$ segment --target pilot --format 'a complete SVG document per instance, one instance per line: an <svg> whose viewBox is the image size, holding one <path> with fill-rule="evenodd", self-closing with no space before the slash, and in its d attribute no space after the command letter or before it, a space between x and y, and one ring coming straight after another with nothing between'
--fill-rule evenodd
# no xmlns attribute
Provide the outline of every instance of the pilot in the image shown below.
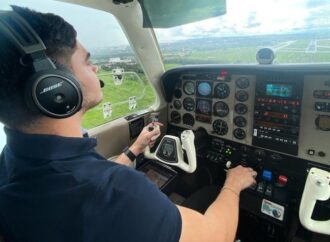
<svg viewBox="0 0 330 242"><path fill-rule="evenodd" d="M0 121L4 123L7 136L7 143L1 155L0 166L0 229L7 241L71 241L120 241L163 242L180 241L233 241L237 230L240 192L255 183L256 172L252 169L239 166L228 171L226 180L218 196L203 214L191 209L175 205L143 174L125 165L131 161L124 153L114 162L110 162L95 152L96 139L82 137L81 126L83 114L88 110L101 102L102 98L99 81L96 75L97 68L89 60L90 54L76 38L76 32L72 26L60 17L52 14L44 14L13 5L13 11L26 20L40 37L46 46L46 54L58 66L71 72L79 82L82 90L83 100L81 109L70 117L59 119L47 116L30 108L25 101L24 94L29 76L34 72L30 56L23 56L14 44L4 33L0 30ZM157 129L150 131L145 127L129 151L136 155L142 153L147 145L152 145L152 137L159 134ZM111 137L116 140L121 137ZM12 28L17 28L13 23Z"/></svg>

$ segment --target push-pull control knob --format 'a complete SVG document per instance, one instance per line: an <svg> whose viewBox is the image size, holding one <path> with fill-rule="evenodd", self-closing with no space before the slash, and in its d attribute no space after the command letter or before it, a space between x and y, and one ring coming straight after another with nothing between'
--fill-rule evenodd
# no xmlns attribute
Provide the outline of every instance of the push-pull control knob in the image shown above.
<svg viewBox="0 0 330 242"><path fill-rule="evenodd" d="M229 169L231 168L232 162L231 161L227 161L226 164L226 168Z"/></svg>

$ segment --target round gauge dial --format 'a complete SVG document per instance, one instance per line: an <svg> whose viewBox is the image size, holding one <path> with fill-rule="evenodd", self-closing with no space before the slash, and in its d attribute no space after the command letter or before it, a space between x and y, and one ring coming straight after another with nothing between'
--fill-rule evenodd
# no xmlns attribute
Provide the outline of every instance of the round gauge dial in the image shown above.
<svg viewBox="0 0 330 242"><path fill-rule="evenodd" d="M214 93L216 98L223 99L228 97L230 93L230 89L228 85L225 83L218 83L215 87Z"/></svg>
<svg viewBox="0 0 330 242"><path fill-rule="evenodd" d="M214 115L221 117L223 117L227 116L229 112L229 108L227 104L225 102L219 101L214 104L213 109Z"/></svg>
<svg viewBox="0 0 330 242"><path fill-rule="evenodd" d="M233 133L235 138L242 140L243 139L246 137L246 133L243 129L239 128L236 128Z"/></svg>
<svg viewBox="0 0 330 242"><path fill-rule="evenodd" d="M182 105L180 100L175 100L173 104L174 108L177 109L181 109L181 107Z"/></svg>
<svg viewBox="0 0 330 242"><path fill-rule="evenodd" d="M195 93L195 85L192 81L188 81L187 83L186 81L183 87L184 92L188 95L191 95Z"/></svg>
<svg viewBox="0 0 330 242"><path fill-rule="evenodd" d="M236 86L241 89L245 89L249 87L250 82L248 78L244 77L242 77L236 80Z"/></svg>
<svg viewBox="0 0 330 242"><path fill-rule="evenodd" d="M243 103L239 103L235 105L235 112L242 115L243 114L244 114L248 111L248 107L244 104Z"/></svg>
<svg viewBox="0 0 330 242"><path fill-rule="evenodd" d="M171 121L172 123L176 123L176 124L180 123L181 119L181 116L179 112L175 111L172 111L170 117L171 115Z"/></svg>
<svg viewBox="0 0 330 242"><path fill-rule="evenodd" d="M209 96L212 92L212 88L209 82L201 82L199 83L198 84L197 91L197 95L202 96Z"/></svg>
<svg viewBox="0 0 330 242"><path fill-rule="evenodd" d="M243 90L239 90L241 91L237 91L235 95L236 99L237 100L241 102L244 102L248 100L249 96L247 92Z"/></svg>
<svg viewBox="0 0 330 242"><path fill-rule="evenodd" d="M180 89L179 89L175 89L174 93L174 97L179 99L180 97L181 99L182 93Z"/></svg>
<svg viewBox="0 0 330 242"><path fill-rule="evenodd" d="M222 120L218 119L213 122L213 128L216 134L220 135L224 135L227 134L228 130L228 126L226 122Z"/></svg>
<svg viewBox="0 0 330 242"><path fill-rule="evenodd" d="M197 105L196 110L197 108L196 112L204 114L211 114L211 103L209 101L205 100L197 100Z"/></svg>
<svg viewBox="0 0 330 242"><path fill-rule="evenodd" d="M236 116L234 119L234 124L239 127L245 127L247 125L247 121L244 117L240 116Z"/></svg>
<svg viewBox="0 0 330 242"><path fill-rule="evenodd" d="M194 111L195 107L195 102L193 98L188 97L184 99L183 102L183 106L185 110L190 111Z"/></svg>
<svg viewBox="0 0 330 242"><path fill-rule="evenodd" d="M182 120L183 120L183 124L191 126L193 126L195 121L194 117L190 114L189 113L185 113L187 114L184 114Z"/></svg>

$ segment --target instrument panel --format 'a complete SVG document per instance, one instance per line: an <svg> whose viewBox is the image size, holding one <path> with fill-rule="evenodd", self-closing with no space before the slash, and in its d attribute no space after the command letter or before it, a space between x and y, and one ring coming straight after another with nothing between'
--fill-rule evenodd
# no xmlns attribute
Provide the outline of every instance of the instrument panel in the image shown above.
<svg viewBox="0 0 330 242"><path fill-rule="evenodd" d="M243 144L258 147L304 159L324 164L330 165L330 67L305 65L281 66L244 65L240 66L233 66L189 67L174 69L166 73L162 79L167 99L169 103L168 107L169 123L178 127L195 130L202 128L210 135Z"/></svg>
<svg viewBox="0 0 330 242"><path fill-rule="evenodd" d="M251 133L247 135L251 131L252 125L250 121L253 116L253 110L248 108L254 101L253 91L255 87L256 80L255 76L249 75L232 75L229 80L226 75L216 77L214 80L206 76L204 79L198 79L194 74L183 74L175 86L175 90L172 98L172 102L169 109L170 119L170 123L178 126L192 129L202 127L209 133L229 139L236 140L245 143L251 142Z"/></svg>

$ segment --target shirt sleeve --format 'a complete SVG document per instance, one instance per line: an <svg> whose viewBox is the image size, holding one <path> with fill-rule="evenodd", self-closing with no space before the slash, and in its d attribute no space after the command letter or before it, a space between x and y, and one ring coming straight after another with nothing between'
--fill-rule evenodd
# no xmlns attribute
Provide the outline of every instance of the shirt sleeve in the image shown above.
<svg viewBox="0 0 330 242"><path fill-rule="evenodd" d="M86 227L84 237L88 241L109 241L128 242L132 241L139 242L175 242L179 241L181 233L181 216L176 206L169 200L167 196L160 191L157 186L150 181L144 174L124 166L116 166L106 173L102 178L102 182L98 185L97 190L85 212L84 223Z"/></svg>

